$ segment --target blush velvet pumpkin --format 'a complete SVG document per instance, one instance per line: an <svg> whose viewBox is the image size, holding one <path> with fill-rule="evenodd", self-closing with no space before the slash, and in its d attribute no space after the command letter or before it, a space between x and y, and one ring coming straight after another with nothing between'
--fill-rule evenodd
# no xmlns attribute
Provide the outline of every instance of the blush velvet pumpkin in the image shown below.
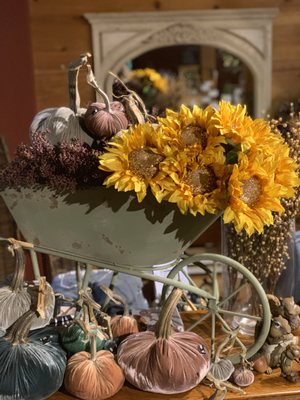
<svg viewBox="0 0 300 400"><path fill-rule="evenodd" d="M184 392L189 390L198 385L205 378L210 366L210 353L207 345L203 338L192 332L179 332L171 333L171 318L177 303L182 295L182 291L175 288L167 300L162 310L155 332L146 331L128 336L121 344L118 349L117 356L117 360L124 372L127 381L141 390L155 393L172 394Z"/></svg>

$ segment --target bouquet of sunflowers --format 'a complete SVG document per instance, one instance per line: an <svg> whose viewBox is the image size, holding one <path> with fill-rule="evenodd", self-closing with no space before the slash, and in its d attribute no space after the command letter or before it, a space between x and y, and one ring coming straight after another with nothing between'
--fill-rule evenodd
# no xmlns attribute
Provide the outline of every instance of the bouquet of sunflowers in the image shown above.
<svg viewBox="0 0 300 400"><path fill-rule="evenodd" d="M71 104L76 105L74 110L63 107L45 110L37 114L31 126L30 144L19 146L14 160L0 174L0 191L11 187L17 189L42 185L58 191L70 192L78 188L102 185L114 188L118 191L134 191L140 203L151 190L158 203L165 201L176 204L182 214L223 214L224 223L233 223L237 232L244 230L250 236L255 232L261 233L265 225L270 226L274 220L274 214L283 212L282 200L293 197L299 184L299 166L295 157L290 155L290 148L279 131L268 120L251 118L247 113L246 106L234 105L221 100L217 109L210 106L203 109L196 106L191 110L182 104L178 112L166 109L164 117L155 117L149 114L141 98L117 77L117 81L125 91L118 100L111 102L97 84L88 61L90 55L86 54L70 66L70 76L74 77L70 94ZM85 109L76 109L80 99L71 97L78 92L77 82L78 70L84 65L87 69L87 81L103 99L103 103L92 103ZM149 79L160 82L160 90L165 90L161 81L150 70Z"/></svg>
<svg viewBox="0 0 300 400"><path fill-rule="evenodd" d="M100 169L110 173L102 183L108 187L112 186L119 191L135 191L139 202L143 201L148 191L152 192L158 202L166 201L177 204L183 214L190 213L194 215L207 213L216 214L224 211L223 218L225 223L233 222L237 233L244 229L249 236L256 232L261 233L265 225L269 226L273 223L274 213L281 213L283 209L280 199L294 197L295 189L300 183L297 163L289 154L290 149L278 131L272 130L270 123L263 119L254 119L247 115L246 106L236 105L221 100L218 110L209 106L203 110L196 106L191 110L182 105L179 112L167 110L166 117L158 119L156 124L145 123L132 126L115 136L108 142L104 153L100 155Z"/></svg>

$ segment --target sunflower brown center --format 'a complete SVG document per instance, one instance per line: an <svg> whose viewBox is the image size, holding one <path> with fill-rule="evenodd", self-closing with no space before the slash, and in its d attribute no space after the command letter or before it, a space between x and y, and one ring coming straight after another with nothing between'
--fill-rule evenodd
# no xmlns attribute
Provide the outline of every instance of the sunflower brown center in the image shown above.
<svg viewBox="0 0 300 400"><path fill-rule="evenodd" d="M150 179L155 176L158 171L158 164L162 161L163 157L152 152L153 151L142 149L138 149L130 152L128 156L130 170L140 178Z"/></svg>
<svg viewBox="0 0 300 400"><path fill-rule="evenodd" d="M184 145L189 145L200 144L202 147L203 150L206 147L207 143L207 139L205 130L198 126L188 126L181 131L181 138Z"/></svg>
<svg viewBox="0 0 300 400"><path fill-rule="evenodd" d="M194 195L204 194L212 192L213 190L217 188L216 177L212 169L208 167L202 167L189 173L185 181L190 187Z"/></svg>
<svg viewBox="0 0 300 400"><path fill-rule="evenodd" d="M242 187L243 193L240 199L250 207L254 207L257 202L262 192L262 188L259 179L255 177L252 177L247 180L243 182L243 186Z"/></svg>

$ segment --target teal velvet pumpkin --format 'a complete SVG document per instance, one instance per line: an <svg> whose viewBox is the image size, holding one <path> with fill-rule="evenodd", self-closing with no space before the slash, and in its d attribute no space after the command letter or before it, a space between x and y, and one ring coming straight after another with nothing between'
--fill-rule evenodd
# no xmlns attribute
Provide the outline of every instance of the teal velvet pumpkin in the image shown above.
<svg viewBox="0 0 300 400"><path fill-rule="evenodd" d="M37 317L36 313L30 310L21 317L7 330L5 335L0 338L0 398L14 400L24 399L25 400L39 400L46 399L52 394L58 390L62 384L66 365L66 357L65 353L59 344L59 337L55 330L49 327L32 332L28 334L31 324Z"/></svg>

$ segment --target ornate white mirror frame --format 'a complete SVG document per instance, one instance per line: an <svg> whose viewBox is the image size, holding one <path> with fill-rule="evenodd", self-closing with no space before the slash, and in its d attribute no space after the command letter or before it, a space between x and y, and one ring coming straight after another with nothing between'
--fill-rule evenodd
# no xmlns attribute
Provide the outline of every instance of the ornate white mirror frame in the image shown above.
<svg viewBox="0 0 300 400"><path fill-rule="evenodd" d="M253 75L254 85L254 110L255 116L261 116L270 108L271 102L272 78L272 26L273 18L278 12L277 8L254 8L252 9L239 9L178 11L131 13L91 13L83 15L91 24L95 75L99 84L110 96L113 78L106 73L110 71L117 74L126 62L148 51L161 47L186 44L191 45L203 45L221 48L237 56L248 66Z"/></svg>

